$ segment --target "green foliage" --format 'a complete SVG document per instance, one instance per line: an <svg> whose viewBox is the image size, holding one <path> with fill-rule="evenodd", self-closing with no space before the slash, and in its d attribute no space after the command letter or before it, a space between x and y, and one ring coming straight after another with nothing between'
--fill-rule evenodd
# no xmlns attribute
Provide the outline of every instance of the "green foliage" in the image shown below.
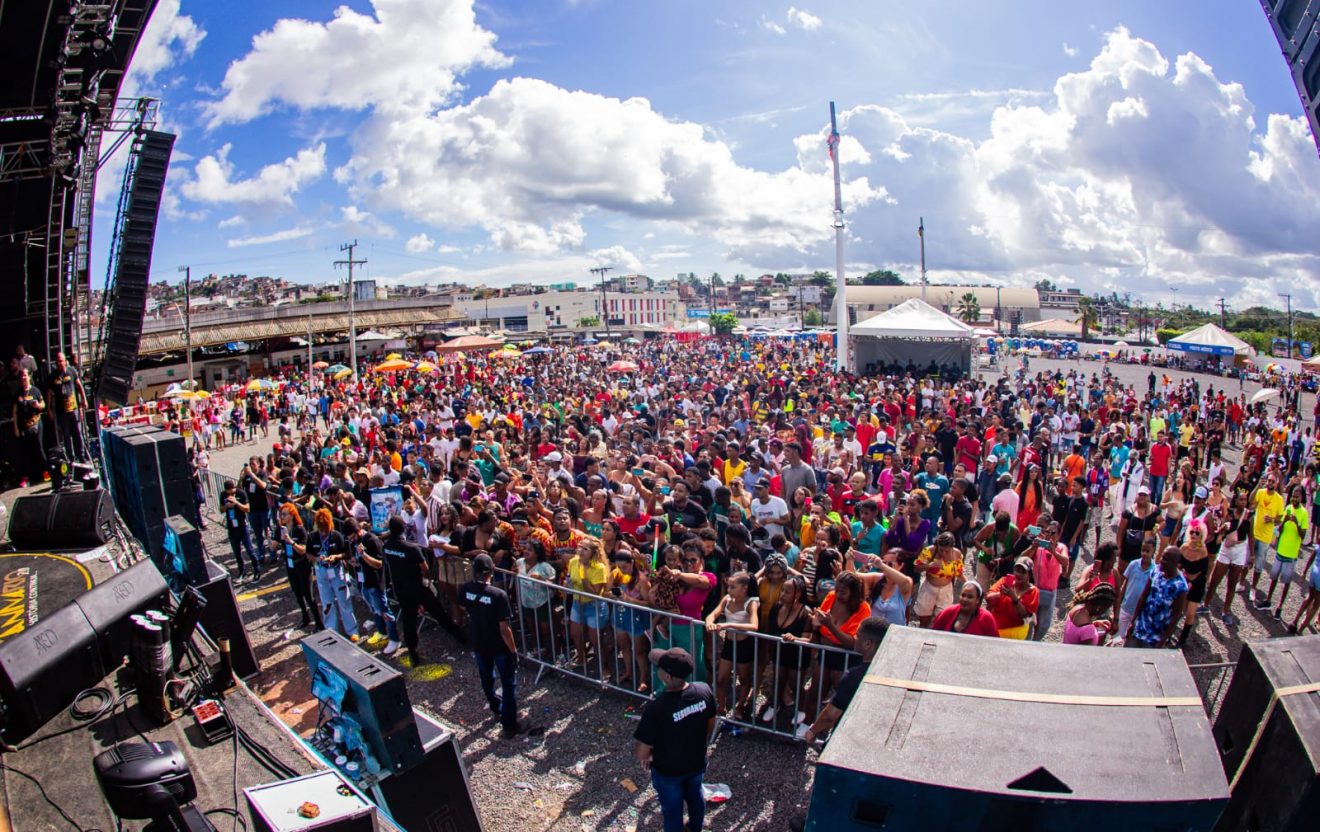
<svg viewBox="0 0 1320 832"><path fill-rule="evenodd" d="M977 297L975 293L969 292L961 296L957 303L957 315L963 322L971 324L979 320L981 311Z"/></svg>
<svg viewBox="0 0 1320 832"><path fill-rule="evenodd" d="M808 308L802 314L802 322L805 327L818 327L823 325L824 321L824 317L820 310L813 308Z"/></svg>
<svg viewBox="0 0 1320 832"><path fill-rule="evenodd" d="M599 316L590 316L578 319L577 326L583 328L588 328L599 327L601 323Z"/></svg>
<svg viewBox="0 0 1320 832"><path fill-rule="evenodd" d="M823 287L832 286L834 282L834 278L827 272L822 270L815 270L808 281L813 285Z"/></svg>
<svg viewBox="0 0 1320 832"><path fill-rule="evenodd" d="M1043 278L1034 284L1034 288L1038 291L1058 291L1057 285L1047 278Z"/></svg>
<svg viewBox="0 0 1320 832"><path fill-rule="evenodd" d="M731 333L734 328L738 326L738 319L732 312L717 312L709 316L709 324L713 334L724 335Z"/></svg>
<svg viewBox="0 0 1320 832"><path fill-rule="evenodd" d="M1179 336L1190 330L1181 328L1173 328L1165 327L1157 329L1155 335L1159 344L1164 345L1170 340Z"/></svg>
<svg viewBox="0 0 1320 832"><path fill-rule="evenodd" d="M885 269L870 272L860 279L859 284L865 286L899 286L906 285L901 276L892 270Z"/></svg>

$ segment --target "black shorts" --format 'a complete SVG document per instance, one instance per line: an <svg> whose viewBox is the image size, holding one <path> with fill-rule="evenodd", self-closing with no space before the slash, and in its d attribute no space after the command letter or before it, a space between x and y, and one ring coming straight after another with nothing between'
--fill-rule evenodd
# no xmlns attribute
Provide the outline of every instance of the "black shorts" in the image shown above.
<svg viewBox="0 0 1320 832"><path fill-rule="evenodd" d="M737 643L731 638L725 638L721 647L719 658L726 661L734 662L739 665L751 663L755 659L756 649L755 639L745 638ZM735 656L735 644L736 646L736 659Z"/></svg>

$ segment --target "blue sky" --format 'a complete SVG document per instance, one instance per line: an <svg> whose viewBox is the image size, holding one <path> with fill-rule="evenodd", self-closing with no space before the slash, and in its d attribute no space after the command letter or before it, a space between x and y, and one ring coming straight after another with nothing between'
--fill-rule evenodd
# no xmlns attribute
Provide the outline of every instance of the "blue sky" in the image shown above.
<svg viewBox="0 0 1320 832"><path fill-rule="evenodd" d="M1269 302L1282 290L1314 308L1320 276L1314 229L1320 226L1320 161L1277 46L1258 4L1238 0L1078 3L1037 2L809 3L405 0L209 4L162 0L130 75L131 91L161 97L165 128L179 133L154 254L153 279L176 280L179 264L201 272L268 274L303 281L330 280L341 242L358 239L365 275L387 282L580 280L597 263L653 275L833 269L829 172L824 140L829 99L842 111L848 273L884 267L915 275L917 217L925 216L931 280L1027 285L1042 277L1090 291L1139 291L1149 300ZM103 169L95 235L101 283L120 166Z"/></svg>

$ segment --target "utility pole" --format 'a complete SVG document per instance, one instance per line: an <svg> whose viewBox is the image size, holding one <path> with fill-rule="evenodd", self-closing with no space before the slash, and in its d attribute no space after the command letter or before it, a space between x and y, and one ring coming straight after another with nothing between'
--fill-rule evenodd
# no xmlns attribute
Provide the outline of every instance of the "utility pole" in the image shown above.
<svg viewBox="0 0 1320 832"><path fill-rule="evenodd" d="M833 167L834 200L833 225L835 232L836 264L836 368L847 372L850 368L849 353L849 311L846 298L846 282L844 266L844 215L842 206L839 155L840 135L837 128L835 104L830 101L830 135L827 143Z"/></svg>
<svg viewBox="0 0 1320 832"><path fill-rule="evenodd" d="M603 323L607 334L609 333L609 313L607 307L607 302L605 276L607 272L613 270L613 267L600 266L589 269L589 271L598 276L601 294L601 312L600 319Z"/></svg>
<svg viewBox="0 0 1320 832"><path fill-rule="evenodd" d="M313 388L314 380L313 359L313 328L310 314L307 319L307 357L306 374L308 391L310 392Z"/></svg>
<svg viewBox="0 0 1320 832"><path fill-rule="evenodd" d="M924 244L924 217L920 217L918 233L920 244L921 295L922 302L926 302L927 298L927 290L928 284L926 268Z"/></svg>
<svg viewBox="0 0 1320 832"><path fill-rule="evenodd" d="M190 273L190 266L184 265L177 269L185 274L184 283L184 318L185 340L187 355L186 363L188 382L194 382L193 359L193 351L191 337Z"/></svg>
<svg viewBox="0 0 1320 832"><path fill-rule="evenodd" d="M1221 328L1227 330L1226 313L1225 298L1221 297L1218 300L1221 317Z"/></svg>
<svg viewBox="0 0 1320 832"><path fill-rule="evenodd" d="M1279 293L1279 296L1285 298L1287 304L1288 326L1288 334L1287 357L1293 359L1293 313L1291 305L1291 294Z"/></svg>
<svg viewBox="0 0 1320 832"><path fill-rule="evenodd" d="M355 260L353 254L358 242L355 240L350 243L342 244L339 250L348 252L348 259L334 261L335 267L347 266L348 272L348 307L349 329L350 365L354 379L358 379L356 345L356 333L354 312L355 292L355 285L353 279L353 266L365 264L367 260Z"/></svg>

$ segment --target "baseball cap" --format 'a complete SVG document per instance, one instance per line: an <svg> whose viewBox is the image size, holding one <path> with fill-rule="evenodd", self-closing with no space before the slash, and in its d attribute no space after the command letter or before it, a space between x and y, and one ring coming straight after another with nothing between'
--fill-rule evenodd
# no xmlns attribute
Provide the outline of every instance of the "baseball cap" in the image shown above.
<svg viewBox="0 0 1320 832"><path fill-rule="evenodd" d="M1014 563L1014 567L1020 567L1025 569L1029 572L1034 572L1034 564L1032 558L1025 556L1021 556L1016 559Z"/></svg>
<svg viewBox="0 0 1320 832"><path fill-rule="evenodd" d="M1208 498L1208 489L1204 486L1198 486L1194 493L1194 497L1197 498L1204 499Z"/></svg>
<svg viewBox="0 0 1320 832"><path fill-rule="evenodd" d="M768 489L770 486L770 480L763 477L756 482L755 487L757 488L761 488L763 487Z"/></svg>
<svg viewBox="0 0 1320 832"><path fill-rule="evenodd" d="M548 462L558 462L562 461L563 457L561 453L557 451L553 451L545 455L544 460Z"/></svg>
<svg viewBox="0 0 1320 832"><path fill-rule="evenodd" d="M488 555L482 554L476 556L473 560L473 564L472 568L475 575L484 575L492 573L494 569L494 564L492 558Z"/></svg>
<svg viewBox="0 0 1320 832"><path fill-rule="evenodd" d="M687 679L694 671L695 667L692 657L685 649L676 647L675 648L650 650L649 661L661 670L670 675L680 679Z"/></svg>
<svg viewBox="0 0 1320 832"><path fill-rule="evenodd" d="M1148 486L1142 485L1137 489L1137 494L1143 494L1150 495L1151 491Z"/></svg>

